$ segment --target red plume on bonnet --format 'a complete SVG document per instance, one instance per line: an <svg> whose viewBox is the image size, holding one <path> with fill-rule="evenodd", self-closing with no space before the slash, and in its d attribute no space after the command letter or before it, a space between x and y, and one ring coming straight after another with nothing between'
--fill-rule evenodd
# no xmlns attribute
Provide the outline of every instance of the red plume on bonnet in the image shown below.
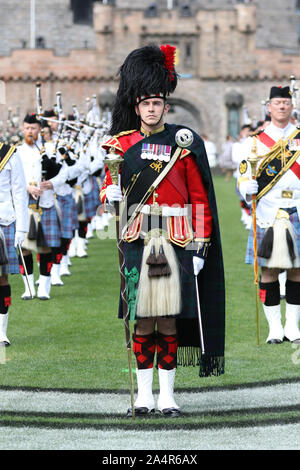
<svg viewBox="0 0 300 470"><path fill-rule="evenodd" d="M140 101L142 97L153 96L160 96L165 99L176 90L178 76L175 69L174 61L176 48L169 45L159 46L155 44L149 44L140 48L131 51L124 61L119 70L120 80L115 102L112 113L112 122L110 130L110 135L115 135L122 131L140 128L140 120L135 111L135 105Z"/></svg>
<svg viewBox="0 0 300 470"><path fill-rule="evenodd" d="M170 81L174 81L174 67L175 57L176 47L168 44L166 46L162 45L160 47L161 51L164 53L165 57L165 66L169 72L169 77Z"/></svg>

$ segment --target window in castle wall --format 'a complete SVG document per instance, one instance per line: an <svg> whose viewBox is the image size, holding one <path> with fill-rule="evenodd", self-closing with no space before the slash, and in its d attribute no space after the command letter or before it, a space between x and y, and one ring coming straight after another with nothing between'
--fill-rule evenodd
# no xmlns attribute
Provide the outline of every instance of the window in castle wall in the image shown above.
<svg viewBox="0 0 300 470"><path fill-rule="evenodd" d="M73 22L76 24L83 24L92 25L93 23L93 0L71 0L71 8L73 11Z"/></svg>
<svg viewBox="0 0 300 470"><path fill-rule="evenodd" d="M236 107L229 107L228 110L228 134L233 136L232 137L235 139L238 137L240 129L240 120L239 109Z"/></svg>
<svg viewBox="0 0 300 470"><path fill-rule="evenodd" d="M184 47L185 52L184 57L184 65L190 67L192 64L192 44L190 43L185 43L185 49Z"/></svg>
<svg viewBox="0 0 300 470"><path fill-rule="evenodd" d="M296 12L299 13L300 13L300 0L297 0L296 3Z"/></svg>

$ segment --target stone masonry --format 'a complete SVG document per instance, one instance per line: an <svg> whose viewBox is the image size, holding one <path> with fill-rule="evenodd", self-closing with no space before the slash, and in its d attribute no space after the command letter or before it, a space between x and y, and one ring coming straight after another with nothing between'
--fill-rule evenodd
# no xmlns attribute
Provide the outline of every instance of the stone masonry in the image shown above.
<svg viewBox="0 0 300 470"><path fill-rule="evenodd" d="M169 122L178 122L193 127L196 131L207 134L220 147L228 131L228 97L235 95L239 97L238 110L242 124L242 106L246 105L251 117L257 119L261 117L261 101L267 98L270 86L274 84L288 84L291 73L300 78L298 24L300 20L300 14L296 7L296 0L263 0L257 1L215 0L173 1L173 9L168 9L168 0L158 1L119 0L111 2L94 1L93 25L73 23L73 13L68 0L36 0L37 35L44 36L46 49L29 49L29 1L0 0L1 9L0 26L0 79L4 81L6 92L6 105L0 104L0 119L6 120L8 106L14 111L19 107L21 117L27 112L35 110L35 81L41 80L43 104L45 108L52 106L58 90L62 92L62 100L65 112L70 112L74 103L85 113L85 99L94 95L113 94L117 86L117 71L125 56L133 49L150 42L175 44L178 48L177 69L181 77L178 87L171 99L172 111L169 116ZM21 39L28 41L25 49ZM151 8L156 3L156 9Z"/></svg>

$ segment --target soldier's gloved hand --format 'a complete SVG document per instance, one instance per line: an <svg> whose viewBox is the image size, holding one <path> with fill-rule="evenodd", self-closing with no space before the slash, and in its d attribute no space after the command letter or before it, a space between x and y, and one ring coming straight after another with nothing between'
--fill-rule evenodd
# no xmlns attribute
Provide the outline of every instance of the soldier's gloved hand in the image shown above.
<svg viewBox="0 0 300 470"><path fill-rule="evenodd" d="M19 243L21 246L25 238L25 233L21 231L16 231L15 234L15 239L14 243L15 249L18 245Z"/></svg>
<svg viewBox="0 0 300 470"><path fill-rule="evenodd" d="M194 274L196 277L203 268L205 260L197 256L193 256L193 262Z"/></svg>
<svg viewBox="0 0 300 470"><path fill-rule="evenodd" d="M251 180L248 181L246 188L246 194L250 195L257 194L258 190L258 184L256 180L251 179Z"/></svg>
<svg viewBox="0 0 300 470"><path fill-rule="evenodd" d="M109 203L112 204L115 202L121 201L122 199L122 194L120 186L118 185L110 184L106 189L106 197Z"/></svg>

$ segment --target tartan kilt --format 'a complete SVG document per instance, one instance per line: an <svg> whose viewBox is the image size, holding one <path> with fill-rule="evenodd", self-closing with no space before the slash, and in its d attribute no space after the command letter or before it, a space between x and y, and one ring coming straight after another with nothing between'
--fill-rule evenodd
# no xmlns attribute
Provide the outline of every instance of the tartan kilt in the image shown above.
<svg viewBox="0 0 300 470"><path fill-rule="evenodd" d="M61 237L69 239L73 237L73 231L77 229L79 225L78 222L78 217L76 203L71 193L67 195L63 196L57 195L57 199L61 212L61 217L60 221L61 229Z"/></svg>
<svg viewBox="0 0 300 470"><path fill-rule="evenodd" d="M5 240L7 251L9 263L1 267L3 275L12 274L20 274L17 252L14 246L15 238L15 222L14 222L7 226L0 225L1 228L5 237ZM1 273L1 268L0 271Z"/></svg>
<svg viewBox="0 0 300 470"><path fill-rule="evenodd" d="M172 244L179 264L180 281L181 287L182 307L178 315L176 315L175 319L193 319L198 318L196 298L195 279L193 271L193 258L195 251ZM131 243L125 242L122 244L122 248L124 255L125 265L129 271L135 266L140 274L144 245L144 240L139 239ZM121 295L120 297L118 317L123 318Z"/></svg>
<svg viewBox="0 0 300 470"><path fill-rule="evenodd" d="M86 219L90 219L94 216L96 215L97 208L99 204L99 199L96 203L95 199L94 194L92 189L89 193L85 194L84 195L84 210L86 218Z"/></svg>
<svg viewBox="0 0 300 470"><path fill-rule="evenodd" d="M92 190L94 201L94 203L97 209L100 204L100 196L99 198L100 193L100 189L98 184L97 179L95 176L92 176L91 180L92 186Z"/></svg>
<svg viewBox="0 0 300 470"><path fill-rule="evenodd" d="M58 216L55 206L50 207L52 208L42 208L42 212L41 221L43 232L47 247L60 247L61 243L61 233Z"/></svg>
<svg viewBox="0 0 300 470"><path fill-rule="evenodd" d="M295 247L297 251L299 259L300 257L300 223L298 214L299 213L295 212L290 215L290 222L292 223L294 230ZM249 234L246 252L245 263L254 265L254 261L253 238L253 229L252 225ZM257 249L259 249L260 244L265 234L266 228L262 228L257 225ZM267 266L267 259L259 257L257 257L258 266L265 267Z"/></svg>

